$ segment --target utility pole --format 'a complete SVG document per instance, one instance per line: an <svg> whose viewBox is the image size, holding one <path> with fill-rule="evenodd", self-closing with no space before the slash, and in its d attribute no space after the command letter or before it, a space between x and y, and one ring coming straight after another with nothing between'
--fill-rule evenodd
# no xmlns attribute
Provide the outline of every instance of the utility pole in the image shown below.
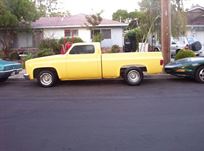
<svg viewBox="0 0 204 151"><path fill-rule="evenodd" d="M165 65L170 62L170 43L171 27L171 9L170 0L161 0L161 49L163 54L164 62Z"/></svg>

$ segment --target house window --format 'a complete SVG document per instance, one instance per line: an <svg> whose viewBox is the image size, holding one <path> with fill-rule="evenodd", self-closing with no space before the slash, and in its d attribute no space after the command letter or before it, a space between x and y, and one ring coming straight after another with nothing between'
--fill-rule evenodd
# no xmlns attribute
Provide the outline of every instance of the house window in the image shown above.
<svg viewBox="0 0 204 151"><path fill-rule="evenodd" d="M94 29L96 30L91 30L91 36L92 40L95 34L96 35L100 33L100 30L96 29L98 30Z"/></svg>
<svg viewBox="0 0 204 151"><path fill-rule="evenodd" d="M75 37L78 37L78 30L65 30L64 33L65 37L73 37L71 36Z"/></svg>
<svg viewBox="0 0 204 151"><path fill-rule="evenodd" d="M96 30L92 30L91 33L91 37L93 40L93 35L99 34L100 33L102 37L102 39L111 39L111 29L94 29Z"/></svg>
<svg viewBox="0 0 204 151"><path fill-rule="evenodd" d="M104 39L111 39L111 29L102 29L101 32L103 40Z"/></svg>
<svg viewBox="0 0 204 151"><path fill-rule="evenodd" d="M78 45L80 46L75 46L70 50L70 54L92 54L96 51L95 50L93 45L80 45L82 46Z"/></svg>

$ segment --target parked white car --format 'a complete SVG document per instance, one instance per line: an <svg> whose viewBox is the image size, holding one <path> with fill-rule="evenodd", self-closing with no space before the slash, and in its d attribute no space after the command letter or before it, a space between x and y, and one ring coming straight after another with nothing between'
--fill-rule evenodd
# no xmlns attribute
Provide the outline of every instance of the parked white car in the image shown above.
<svg viewBox="0 0 204 151"><path fill-rule="evenodd" d="M171 38L171 44L170 48L171 56L174 57L175 57L175 56L180 50L184 48L188 48L194 51L197 56L200 56L198 55L202 52L201 48L202 50L202 46L201 44L198 40L191 36L187 37L183 37L175 38Z"/></svg>

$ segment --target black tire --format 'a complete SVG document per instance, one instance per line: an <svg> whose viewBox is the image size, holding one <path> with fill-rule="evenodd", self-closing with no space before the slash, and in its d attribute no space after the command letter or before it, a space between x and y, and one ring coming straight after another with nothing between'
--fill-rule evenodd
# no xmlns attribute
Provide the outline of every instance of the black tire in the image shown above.
<svg viewBox="0 0 204 151"><path fill-rule="evenodd" d="M39 85L46 88L46 87L50 87L54 86L57 82L57 77L55 72L50 70L44 70L40 71L37 75L37 80Z"/></svg>
<svg viewBox="0 0 204 151"><path fill-rule="evenodd" d="M154 52L160 52L159 48L155 47L157 48L154 48Z"/></svg>
<svg viewBox="0 0 204 151"><path fill-rule="evenodd" d="M190 49L194 51L198 51L202 49L202 45L199 41L195 41L195 42L189 45Z"/></svg>
<svg viewBox="0 0 204 151"><path fill-rule="evenodd" d="M140 85L143 80L143 76L144 78L142 70L139 68L132 68L130 69L126 69L126 70L124 74L124 79L127 84L133 86Z"/></svg>
<svg viewBox="0 0 204 151"><path fill-rule="evenodd" d="M195 80L200 83L204 83L204 66L200 66L196 71L195 76Z"/></svg>
<svg viewBox="0 0 204 151"><path fill-rule="evenodd" d="M178 50L177 48L175 56L180 50L179 48Z"/></svg>
<svg viewBox="0 0 204 151"><path fill-rule="evenodd" d="M7 78L9 77L3 77L5 78L0 78L0 82L4 82L9 79Z"/></svg>

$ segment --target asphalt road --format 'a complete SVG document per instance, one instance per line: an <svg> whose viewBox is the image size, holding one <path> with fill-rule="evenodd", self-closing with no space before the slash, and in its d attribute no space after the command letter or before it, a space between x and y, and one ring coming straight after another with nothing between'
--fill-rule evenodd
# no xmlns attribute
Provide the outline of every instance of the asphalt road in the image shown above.
<svg viewBox="0 0 204 151"><path fill-rule="evenodd" d="M138 87L133 87L125 85L122 81L78 81L64 82L53 88L42 88L37 86L35 82L13 79L0 84L0 151L204 151L204 85L188 80L174 79L146 79L142 85Z"/></svg>

